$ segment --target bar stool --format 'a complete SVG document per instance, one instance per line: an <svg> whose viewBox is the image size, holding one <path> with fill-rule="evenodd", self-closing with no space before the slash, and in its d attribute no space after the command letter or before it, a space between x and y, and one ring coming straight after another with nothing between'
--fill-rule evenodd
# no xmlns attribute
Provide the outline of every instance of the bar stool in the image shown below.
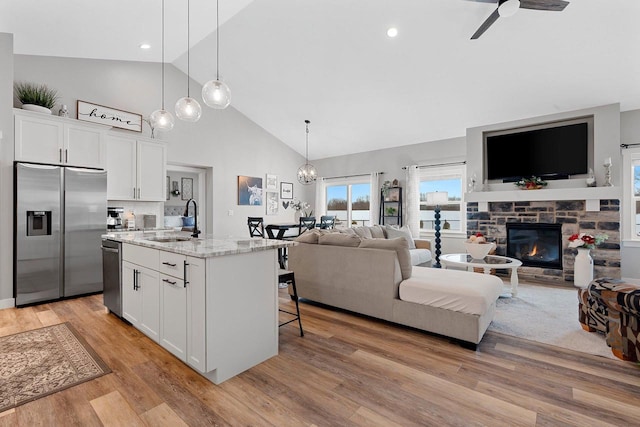
<svg viewBox="0 0 640 427"><path fill-rule="evenodd" d="M291 298L295 303L296 309L295 313L279 308L279 311L290 315L295 316L289 320L279 324L280 327L295 321L297 320L299 324L300 334L301 337L304 336L300 315L298 297L297 290L295 282L294 271L282 270L282 268L279 272L278 278L279 288L284 288L292 285L293 295L292 293ZM281 286L281 284L286 284L286 286Z"/></svg>

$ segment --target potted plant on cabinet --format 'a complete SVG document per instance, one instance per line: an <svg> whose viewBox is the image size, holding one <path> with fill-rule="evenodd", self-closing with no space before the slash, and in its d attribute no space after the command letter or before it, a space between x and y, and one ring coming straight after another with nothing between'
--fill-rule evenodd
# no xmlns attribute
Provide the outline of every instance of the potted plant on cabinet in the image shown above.
<svg viewBox="0 0 640 427"><path fill-rule="evenodd" d="M22 108L26 110L34 111L51 114L51 110L55 105L59 97L56 90L48 87L44 84L37 84L26 82L18 82L14 84L15 97L22 103Z"/></svg>

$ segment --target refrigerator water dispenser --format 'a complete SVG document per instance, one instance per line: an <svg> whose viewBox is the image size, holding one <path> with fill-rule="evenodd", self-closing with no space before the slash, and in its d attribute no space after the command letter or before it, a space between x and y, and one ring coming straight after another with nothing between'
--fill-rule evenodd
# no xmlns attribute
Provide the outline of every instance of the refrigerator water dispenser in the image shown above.
<svg viewBox="0 0 640 427"><path fill-rule="evenodd" d="M52 211L27 211L27 223L26 236L38 236L51 235L51 223Z"/></svg>

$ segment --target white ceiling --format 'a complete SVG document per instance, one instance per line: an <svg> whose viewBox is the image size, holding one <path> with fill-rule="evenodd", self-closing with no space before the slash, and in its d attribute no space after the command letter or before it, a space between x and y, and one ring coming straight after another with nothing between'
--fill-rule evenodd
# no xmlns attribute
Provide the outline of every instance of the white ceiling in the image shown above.
<svg viewBox="0 0 640 427"><path fill-rule="evenodd" d="M520 10L511 18L501 18L477 41L469 38L494 9L496 4L459 0L220 0L220 73L232 90L232 106L294 149L304 155L304 119L310 119L309 158L315 159L465 135L465 128L619 102L623 111L640 108L640 0L572 0L563 12ZM142 61L160 61L161 0L114 0L99 2L81 0L4 0L0 1L0 31L14 33L14 49L17 54L42 55ZM191 75L201 84L215 76L215 2L211 0L191 0ZM165 59L186 72L186 0L165 0ZM386 37L386 29L395 25L400 33L394 40ZM152 49L144 52L137 47L143 40L152 43Z"/></svg>

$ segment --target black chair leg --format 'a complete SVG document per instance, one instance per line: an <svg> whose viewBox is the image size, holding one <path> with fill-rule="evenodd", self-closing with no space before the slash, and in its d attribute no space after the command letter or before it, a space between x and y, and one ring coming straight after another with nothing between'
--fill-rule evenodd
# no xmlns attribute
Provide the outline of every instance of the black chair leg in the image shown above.
<svg viewBox="0 0 640 427"><path fill-rule="evenodd" d="M300 334L301 337L304 336L303 328L302 327L300 314L299 305L299 299L297 294L297 290L294 276L292 274L291 282L293 290L293 299L295 302L296 307L297 319L299 324Z"/></svg>
<svg viewBox="0 0 640 427"><path fill-rule="evenodd" d="M288 310L279 309L279 311L292 315L294 318L288 321L279 324L279 326L283 326L296 320L298 321L299 325L300 332L300 336L303 338L304 334L302 326L301 321L297 291L294 274L293 272L288 272L279 276L279 282L291 284L293 291L293 295L291 295L291 300L295 301L296 307L296 311L295 313L287 311Z"/></svg>

